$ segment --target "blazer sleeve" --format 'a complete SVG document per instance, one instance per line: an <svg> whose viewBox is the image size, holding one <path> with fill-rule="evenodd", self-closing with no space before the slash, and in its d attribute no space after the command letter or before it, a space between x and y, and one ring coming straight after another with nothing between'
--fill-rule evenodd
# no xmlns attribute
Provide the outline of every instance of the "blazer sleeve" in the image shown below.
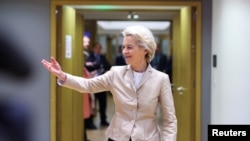
<svg viewBox="0 0 250 141"><path fill-rule="evenodd" d="M78 91L82 93L95 93L103 91L109 91L111 86L111 81L113 73L111 70L102 75L92 78L90 78L90 79L77 76L72 75L67 73L66 74L67 80L62 83L58 83L62 86Z"/></svg>
<svg viewBox="0 0 250 141"><path fill-rule="evenodd" d="M162 110L162 137L163 141L176 141L177 131L177 120L175 112L174 102L172 94L171 85L168 75L165 75L161 88L160 98L160 102Z"/></svg>

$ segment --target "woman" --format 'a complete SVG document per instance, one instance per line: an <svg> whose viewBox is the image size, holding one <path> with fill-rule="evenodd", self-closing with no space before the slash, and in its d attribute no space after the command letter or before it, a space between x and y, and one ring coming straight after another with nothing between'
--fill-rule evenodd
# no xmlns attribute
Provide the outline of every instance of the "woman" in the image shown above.
<svg viewBox="0 0 250 141"><path fill-rule="evenodd" d="M128 26L122 33L124 38L123 41L123 52L127 65L123 66L113 66L109 71L104 74L94 78L88 79L71 75L62 71L60 66L55 59L51 56L51 63L43 59L42 64L53 74L58 77L58 83L62 86L82 92L96 93L102 91L109 91L112 93L115 106L115 113L109 127L106 132L106 134L110 141L176 141L177 127L177 122L172 94L171 87L168 75L156 70L150 66L150 62L154 57L156 46L155 40L150 30L142 26ZM162 134L160 134L160 129L157 123L157 107L159 103L161 105L162 125Z"/></svg>

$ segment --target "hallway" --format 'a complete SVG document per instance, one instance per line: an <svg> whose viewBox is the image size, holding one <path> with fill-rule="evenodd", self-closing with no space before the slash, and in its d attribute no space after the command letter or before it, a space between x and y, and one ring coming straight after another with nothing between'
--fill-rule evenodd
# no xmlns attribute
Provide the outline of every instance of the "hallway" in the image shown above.
<svg viewBox="0 0 250 141"><path fill-rule="evenodd" d="M94 122L98 129L96 130L87 130L87 135L89 140L92 141L106 141L108 140L106 136L105 138L105 132L107 128L108 127L101 127L100 124L99 114L97 111L97 114L95 118L94 117ZM114 103L112 97L112 95L110 94L108 94L108 99L107 97L108 101L107 114L108 122L110 122L113 116L114 112ZM160 124L161 122L160 111L158 109L158 120L160 126L162 124Z"/></svg>
<svg viewBox="0 0 250 141"><path fill-rule="evenodd" d="M99 112L97 112L97 114L94 118L94 122L98 129L96 130L87 130L87 135L89 140L92 141L107 141L107 137L105 137L105 132L107 128L108 127L101 127L100 125ZM106 103L108 103L107 108L107 116L108 122L110 122L112 117L114 113L114 103L112 97L112 95L110 94L107 95L108 99L107 97L108 102Z"/></svg>

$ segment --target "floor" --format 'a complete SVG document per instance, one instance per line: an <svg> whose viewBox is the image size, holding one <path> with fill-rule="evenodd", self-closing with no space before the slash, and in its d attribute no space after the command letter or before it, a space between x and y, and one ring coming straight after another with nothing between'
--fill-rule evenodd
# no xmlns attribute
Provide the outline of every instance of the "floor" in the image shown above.
<svg viewBox="0 0 250 141"><path fill-rule="evenodd" d="M89 140L92 141L107 141L107 137L105 137L105 132L107 128L108 127L101 127L100 124L99 114L98 112L94 119L94 121L95 125L99 128L96 130L87 130L87 135ZM108 122L110 122L112 117L114 113L114 105L113 100L111 95L108 95L108 100L107 104L108 102L107 108L108 106L107 110L107 114Z"/></svg>
<svg viewBox="0 0 250 141"><path fill-rule="evenodd" d="M96 130L87 130L87 135L89 140L92 141L107 141L107 137L105 136L105 132L107 128L108 127L100 127L99 113L98 115L98 112L95 118L94 117L94 121L95 125L99 128ZM114 113L114 103L112 97L112 95L110 94L107 99L108 99L108 103L107 114L108 122L110 122ZM161 124L160 111L158 111L158 117L159 125Z"/></svg>

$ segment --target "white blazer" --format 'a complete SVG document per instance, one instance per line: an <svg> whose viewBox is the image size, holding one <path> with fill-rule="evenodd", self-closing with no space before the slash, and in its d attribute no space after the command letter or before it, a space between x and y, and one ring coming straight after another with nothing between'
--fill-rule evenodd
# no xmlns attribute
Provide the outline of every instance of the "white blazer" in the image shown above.
<svg viewBox="0 0 250 141"><path fill-rule="evenodd" d="M102 75L94 78L88 79L71 75L66 73L67 79L60 85L82 92L94 93L102 91L109 91L112 93L115 106L115 113L109 126L106 132L106 136L116 141L129 141L130 136L133 141L176 141L177 127L177 122L171 87L168 75L156 70L149 65L141 80L137 89L134 86L133 77L133 73L130 65L124 66L113 66L109 71ZM162 110L161 109L162 121L162 132L157 124L157 107L159 103Z"/></svg>

